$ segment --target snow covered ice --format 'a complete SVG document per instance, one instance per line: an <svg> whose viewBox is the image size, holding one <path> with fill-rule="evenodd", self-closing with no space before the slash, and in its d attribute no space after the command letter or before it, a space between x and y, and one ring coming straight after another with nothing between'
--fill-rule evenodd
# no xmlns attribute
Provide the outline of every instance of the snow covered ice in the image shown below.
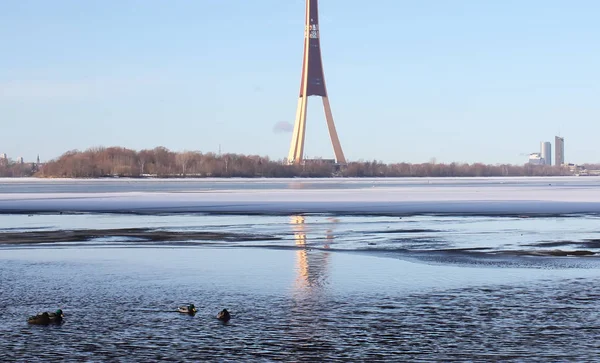
<svg viewBox="0 0 600 363"><path fill-rule="evenodd" d="M333 180L287 179L254 179L219 181L209 179L189 181L155 180L57 180L0 180L0 213L71 212L156 213L253 213L276 214L307 213L372 214L406 215L415 214L522 215L600 213L600 178L584 178L490 178L382 179L337 179ZM215 184L211 188L199 190L163 191L94 192L93 187L99 183L121 185L133 183L153 183L157 186L172 183L191 183L188 185ZM89 183L91 192L43 192L23 193L19 192L5 193L2 187L15 182L30 185L59 183L77 185ZM265 182L272 183L278 187L251 188ZM326 183L335 183L338 187L319 188ZM310 184L310 188L302 188L303 183Z"/></svg>

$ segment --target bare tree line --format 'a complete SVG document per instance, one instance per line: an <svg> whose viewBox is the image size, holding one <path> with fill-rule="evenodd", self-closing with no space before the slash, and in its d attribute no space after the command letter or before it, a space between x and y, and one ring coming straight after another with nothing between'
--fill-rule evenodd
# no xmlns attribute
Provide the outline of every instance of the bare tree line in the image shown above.
<svg viewBox="0 0 600 363"><path fill-rule="evenodd" d="M34 175L37 170L35 164L29 163L24 163L6 162L2 161L4 162L0 162L0 177L28 177Z"/></svg>
<svg viewBox="0 0 600 363"><path fill-rule="evenodd" d="M340 168L324 161L314 161L301 165L288 165L281 160L272 160L267 157L253 155L204 153L196 151L174 152L164 147L158 147L139 151L118 147L98 147L82 151L69 151L58 158L45 164L36 172L35 168L30 167L30 175L41 177L68 178L131 177L267 177L275 178L284 177L472 177L519 176L548 176L571 175L567 168L533 165L516 165L504 164L500 165L456 163L445 164L432 162L419 164L401 163L387 164L377 161L356 161ZM0 168L0 176L28 176L3 174Z"/></svg>

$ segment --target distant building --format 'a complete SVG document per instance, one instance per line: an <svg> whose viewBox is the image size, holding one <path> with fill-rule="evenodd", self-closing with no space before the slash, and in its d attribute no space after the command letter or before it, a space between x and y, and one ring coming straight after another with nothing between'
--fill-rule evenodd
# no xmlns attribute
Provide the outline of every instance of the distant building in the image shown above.
<svg viewBox="0 0 600 363"><path fill-rule="evenodd" d="M552 165L551 147L551 143L549 142L541 142L540 149L541 153L541 157L544 161L545 166L546 165Z"/></svg>
<svg viewBox="0 0 600 363"><path fill-rule="evenodd" d="M335 164L337 160L333 159L306 159L303 161L307 164Z"/></svg>
<svg viewBox="0 0 600 363"><path fill-rule="evenodd" d="M544 159L542 158L540 153L532 153L529 155L529 159L528 163L532 165L544 165Z"/></svg>
<svg viewBox="0 0 600 363"><path fill-rule="evenodd" d="M7 165L8 163L8 159L7 154L3 153L1 154L0 155L0 165Z"/></svg>
<svg viewBox="0 0 600 363"><path fill-rule="evenodd" d="M555 165L560 166L561 166L565 164L564 151L564 139L563 137L555 136Z"/></svg>
<svg viewBox="0 0 600 363"><path fill-rule="evenodd" d="M23 157L19 157L18 159L17 157L17 163L22 164L24 164L24 160Z"/></svg>

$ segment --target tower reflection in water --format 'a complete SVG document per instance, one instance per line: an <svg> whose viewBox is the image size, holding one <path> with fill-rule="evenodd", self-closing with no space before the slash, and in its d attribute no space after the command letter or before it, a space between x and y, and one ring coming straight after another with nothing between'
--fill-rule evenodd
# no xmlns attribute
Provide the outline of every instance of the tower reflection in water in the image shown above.
<svg viewBox="0 0 600 363"><path fill-rule="evenodd" d="M315 288L319 289L323 287L327 284L328 276L328 268L330 253L327 251L333 243L334 238L333 227L327 228L325 232L325 239L318 235L320 224L309 227L307 226L305 217L301 215L292 215L290 222L294 235L296 246L301 248L297 251L297 259L296 257L298 275L295 284L295 290L298 292L314 292ZM328 218L330 222L336 223L339 220L332 218ZM309 241L307 234L313 235ZM325 242L322 244L318 243L321 241ZM310 233L315 229L315 233Z"/></svg>
<svg viewBox="0 0 600 363"><path fill-rule="evenodd" d="M335 322L337 310L330 309L331 301L329 282L329 260L333 252L329 250L334 238L333 229L329 222L324 224L318 221L318 217L310 217L310 223L306 223L305 217L300 215L293 215L290 221L294 236L297 249L296 254L296 278L293 285L289 309L285 318L288 329L287 335L293 338L294 344L302 345L302 349L321 349L323 345L322 341L332 341L326 337L335 329L325 322ZM315 325L317 321L322 323Z"/></svg>

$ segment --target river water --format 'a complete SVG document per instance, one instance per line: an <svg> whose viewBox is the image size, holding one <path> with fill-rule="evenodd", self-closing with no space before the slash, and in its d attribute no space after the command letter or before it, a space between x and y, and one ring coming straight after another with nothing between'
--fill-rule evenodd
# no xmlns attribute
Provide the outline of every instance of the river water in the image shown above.
<svg viewBox="0 0 600 363"><path fill-rule="evenodd" d="M600 218L595 214L555 215L528 218L516 216L407 215L265 214L160 213L146 214L92 213L42 213L0 214L0 361L276 361L595 361L599 355L600 319L600 265L597 258ZM269 180L243 187L248 182L130 181L9 181L0 181L0 194L56 193L68 198L68 193L141 192L145 193L214 190L226 193L235 184L241 189L277 190L290 188L291 183ZM373 181L300 181L301 188L361 190L373 187ZM28 315L60 308L66 313L62 325L38 326L26 324ZM488 180L439 180L435 183L460 184L494 187ZM176 313L176 307L193 302L199 309L195 317ZM54 233L74 230L92 233L66 241ZM231 311L232 319L224 324L214 317L223 307ZM155 231L174 233L180 237L161 240L151 236ZM428 181L388 181L385 185L413 183L422 187ZM588 179L568 187L589 188L596 182ZM41 233L57 240L36 241ZM199 238L192 233L210 233L211 238ZM135 230L135 236L120 232L126 229ZM529 182L543 185L547 180L539 179ZM518 184L519 179L502 181Z"/></svg>

